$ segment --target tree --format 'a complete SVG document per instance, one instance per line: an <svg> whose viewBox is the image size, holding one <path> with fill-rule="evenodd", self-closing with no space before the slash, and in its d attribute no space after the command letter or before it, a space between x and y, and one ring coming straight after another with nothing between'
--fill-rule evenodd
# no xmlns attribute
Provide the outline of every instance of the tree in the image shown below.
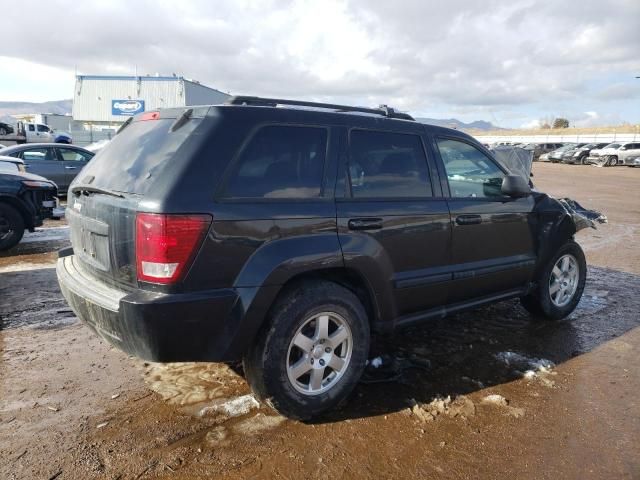
<svg viewBox="0 0 640 480"><path fill-rule="evenodd" d="M553 129L569 128L569 123L568 119L562 118L556 118L553 123Z"/></svg>

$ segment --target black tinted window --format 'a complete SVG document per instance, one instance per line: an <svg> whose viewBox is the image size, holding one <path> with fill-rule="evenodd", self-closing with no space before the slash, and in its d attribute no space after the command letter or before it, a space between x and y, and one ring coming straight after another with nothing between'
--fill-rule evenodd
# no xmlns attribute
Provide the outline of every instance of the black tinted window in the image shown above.
<svg viewBox="0 0 640 480"><path fill-rule="evenodd" d="M501 186L505 175L492 160L477 148L464 142L446 139L437 139L438 148L444 164L452 197L502 197Z"/></svg>
<svg viewBox="0 0 640 480"><path fill-rule="evenodd" d="M427 167L427 162L420 136L385 132L365 131L353 130L350 137L350 153L348 173L351 184L352 196L357 198L404 197L423 197L433 195Z"/></svg>
<svg viewBox="0 0 640 480"><path fill-rule="evenodd" d="M224 196L238 198L312 198L321 196L323 172L327 145L327 130L323 128L282 126L269 126L261 129L253 137L233 167Z"/></svg>

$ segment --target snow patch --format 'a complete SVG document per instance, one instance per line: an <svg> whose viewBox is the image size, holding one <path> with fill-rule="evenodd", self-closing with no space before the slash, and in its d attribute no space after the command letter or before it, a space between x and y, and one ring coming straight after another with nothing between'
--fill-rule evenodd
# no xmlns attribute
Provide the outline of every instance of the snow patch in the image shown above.
<svg viewBox="0 0 640 480"><path fill-rule="evenodd" d="M513 367L515 371L525 378L532 379L541 374L543 375L552 373L551 370L555 365L551 360L532 357L528 357L518 353L510 351L506 351L504 352L500 352L494 355L497 360L509 367Z"/></svg>
<svg viewBox="0 0 640 480"><path fill-rule="evenodd" d="M376 357L369 362L374 368L379 368L383 363L383 361L381 357L379 356L377 357Z"/></svg>
<svg viewBox="0 0 640 480"><path fill-rule="evenodd" d="M56 267L50 263L40 263L22 262L8 265L0 266L0 273L20 272L44 269L53 269Z"/></svg>
<svg viewBox="0 0 640 480"><path fill-rule="evenodd" d="M20 243L48 242L59 241L64 241L69 239L69 225L64 225L66 226L42 228L38 228L33 232L26 232Z"/></svg>
<svg viewBox="0 0 640 480"><path fill-rule="evenodd" d="M253 395L248 394L229 400L225 402L203 408L199 411L198 415L201 416L220 413L229 418L245 415L255 408L259 408L260 405Z"/></svg>

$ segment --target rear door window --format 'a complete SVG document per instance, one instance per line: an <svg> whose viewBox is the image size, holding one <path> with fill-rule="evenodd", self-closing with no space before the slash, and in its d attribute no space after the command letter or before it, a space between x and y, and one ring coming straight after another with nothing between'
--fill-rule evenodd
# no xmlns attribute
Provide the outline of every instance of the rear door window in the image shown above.
<svg viewBox="0 0 640 480"><path fill-rule="evenodd" d="M82 152L78 150L65 148L59 148L58 151L64 161L83 161L87 162L91 159L92 155L88 153Z"/></svg>
<svg viewBox="0 0 640 480"><path fill-rule="evenodd" d="M233 165L223 197L232 198L279 198L300 199L317 198L322 195L322 184L328 137L327 129L319 127L275 126L266 126L257 131Z"/></svg>
<svg viewBox="0 0 640 480"><path fill-rule="evenodd" d="M427 160L420 136L411 134L404 134L389 132L358 130L352 130L350 137L350 146L348 172L352 198L390 198L429 197L433 195L428 169Z"/></svg>

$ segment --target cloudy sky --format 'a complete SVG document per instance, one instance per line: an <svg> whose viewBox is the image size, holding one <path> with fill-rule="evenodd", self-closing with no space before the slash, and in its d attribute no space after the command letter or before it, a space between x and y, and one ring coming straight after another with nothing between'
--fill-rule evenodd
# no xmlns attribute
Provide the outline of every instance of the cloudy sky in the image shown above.
<svg viewBox="0 0 640 480"><path fill-rule="evenodd" d="M212 1L118 1L70 1L22 2L19 7L3 8L0 53L0 100L46 101L72 97L74 72L92 74L177 73L230 93L299 98L365 105L386 103L420 116L438 118L483 119L508 128L534 124L540 119L563 115L579 126L640 122L640 64L640 0L508 0L436 0Z"/></svg>

